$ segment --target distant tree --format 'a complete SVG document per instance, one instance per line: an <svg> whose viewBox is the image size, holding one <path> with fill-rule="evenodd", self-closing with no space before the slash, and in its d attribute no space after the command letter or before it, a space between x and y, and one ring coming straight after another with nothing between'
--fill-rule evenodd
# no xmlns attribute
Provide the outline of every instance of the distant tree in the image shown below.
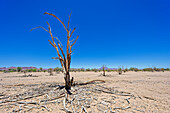
<svg viewBox="0 0 170 113"><path fill-rule="evenodd" d="M108 72L109 72L113 71L110 69L105 70Z"/></svg>
<svg viewBox="0 0 170 113"><path fill-rule="evenodd" d="M82 68L81 71L84 72L86 70Z"/></svg>
<svg viewBox="0 0 170 113"><path fill-rule="evenodd" d="M80 70L82 69L77 69L78 72L82 71Z"/></svg>
<svg viewBox="0 0 170 113"><path fill-rule="evenodd" d="M30 69L26 71L31 72L32 72L32 69Z"/></svg>
<svg viewBox="0 0 170 113"><path fill-rule="evenodd" d="M91 69L89 68L87 68L86 71L91 71Z"/></svg>
<svg viewBox="0 0 170 113"><path fill-rule="evenodd" d="M37 72L37 69L32 69L32 72Z"/></svg>
<svg viewBox="0 0 170 113"><path fill-rule="evenodd" d="M155 67L154 66L153 71L161 71L161 69Z"/></svg>
<svg viewBox="0 0 170 113"><path fill-rule="evenodd" d="M8 69L8 72L16 72L18 70L14 69Z"/></svg>
<svg viewBox="0 0 170 113"><path fill-rule="evenodd" d="M20 72L22 71L22 68L21 67L17 67L17 71Z"/></svg>
<svg viewBox="0 0 170 113"><path fill-rule="evenodd" d="M3 70L4 74L5 73L9 72L7 70Z"/></svg>
<svg viewBox="0 0 170 113"><path fill-rule="evenodd" d="M45 70L43 70L43 72L48 72Z"/></svg>
<svg viewBox="0 0 170 113"><path fill-rule="evenodd" d="M166 70L163 68L159 69L163 72Z"/></svg>
<svg viewBox="0 0 170 113"><path fill-rule="evenodd" d="M43 69L44 68L40 67L40 71L43 71Z"/></svg>
<svg viewBox="0 0 170 113"><path fill-rule="evenodd" d="M59 69L61 68L58 67L54 68L55 73L56 72L59 72L61 70Z"/></svg>
<svg viewBox="0 0 170 113"><path fill-rule="evenodd" d="M117 70L118 74L121 75L122 73L122 68L119 67Z"/></svg>
<svg viewBox="0 0 170 113"><path fill-rule="evenodd" d="M24 72L24 73L26 77L27 70L22 71Z"/></svg>
<svg viewBox="0 0 170 113"><path fill-rule="evenodd" d="M48 70L48 74L49 72L52 77L53 74L53 70L54 69L50 68Z"/></svg>
<svg viewBox="0 0 170 113"><path fill-rule="evenodd" d="M71 67L70 72L76 72L76 69L72 68Z"/></svg>
<svg viewBox="0 0 170 113"><path fill-rule="evenodd" d="M124 66L122 66L122 72L124 72Z"/></svg>
<svg viewBox="0 0 170 113"><path fill-rule="evenodd" d="M153 69L151 68L144 68L143 71L149 71L153 72Z"/></svg>
<svg viewBox="0 0 170 113"><path fill-rule="evenodd" d="M128 70L129 69L125 68L124 72L127 72Z"/></svg>
<svg viewBox="0 0 170 113"><path fill-rule="evenodd" d="M107 76L105 74L105 65L103 65L102 68L103 72L103 76Z"/></svg>
<svg viewBox="0 0 170 113"><path fill-rule="evenodd" d="M96 68L94 68L92 69L90 70L96 72L98 71Z"/></svg>
<svg viewBox="0 0 170 113"><path fill-rule="evenodd" d="M135 72L139 71L139 69L134 67L130 67L129 71L135 71Z"/></svg>
<svg viewBox="0 0 170 113"><path fill-rule="evenodd" d="M170 69L169 68L167 68L163 70L167 71L170 71Z"/></svg>
<svg viewBox="0 0 170 113"><path fill-rule="evenodd" d="M129 70L130 71L134 71L134 67L130 67Z"/></svg>

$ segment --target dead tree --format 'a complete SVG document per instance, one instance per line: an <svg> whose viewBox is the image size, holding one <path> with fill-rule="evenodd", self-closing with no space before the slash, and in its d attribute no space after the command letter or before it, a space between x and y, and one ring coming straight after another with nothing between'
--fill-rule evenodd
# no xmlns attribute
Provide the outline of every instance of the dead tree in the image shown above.
<svg viewBox="0 0 170 113"><path fill-rule="evenodd" d="M107 76L105 74L105 65L103 65L102 68L103 72L103 76Z"/></svg>
<svg viewBox="0 0 170 113"><path fill-rule="evenodd" d="M119 67L117 70L118 74L121 75L122 73L122 69Z"/></svg>
<svg viewBox="0 0 170 113"><path fill-rule="evenodd" d="M56 57L54 58L59 60L64 72L65 86L65 88L67 91L71 89L71 87L73 80L73 76L71 81L70 76L70 70L71 56L73 51L72 50L73 45L75 44L79 36L78 35L76 39L71 40L71 38L76 28L75 28L72 30L71 31L70 26L69 27L71 13L69 16L68 25L66 26L56 15L46 12L44 14L50 15L56 18L63 26L66 31L67 37L66 53L64 53L62 44L58 38L53 36L51 30L50 24L47 21L48 26L48 30L47 30L43 27L40 26L32 29L32 30L37 28L41 28L48 32L50 34L52 41L50 40L48 40L51 45L56 49L58 57Z"/></svg>
<svg viewBox="0 0 170 113"><path fill-rule="evenodd" d="M24 70L24 74L26 77L26 70Z"/></svg>
<svg viewBox="0 0 170 113"><path fill-rule="evenodd" d="M48 74L49 72L51 77L53 74L53 69L51 67L49 70L48 68Z"/></svg>

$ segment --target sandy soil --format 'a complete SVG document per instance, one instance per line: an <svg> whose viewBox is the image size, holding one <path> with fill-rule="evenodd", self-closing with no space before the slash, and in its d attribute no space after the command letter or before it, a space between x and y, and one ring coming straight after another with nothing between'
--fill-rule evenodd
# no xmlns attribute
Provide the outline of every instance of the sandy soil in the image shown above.
<svg viewBox="0 0 170 113"><path fill-rule="evenodd" d="M27 73L33 75L33 77L23 77L24 73L12 72L14 73L4 73L0 72L0 112L3 113L17 112L24 113L22 112L41 113L51 112L54 113L61 113L66 112L66 109L72 112L78 112L85 111L93 113L105 113L103 112L111 113L109 112L116 113L170 113L170 72L127 72L122 74L124 75L119 75L115 72L109 72L105 73L109 76L104 77L99 75L103 72L72 72L71 75L75 80L77 82L84 82L94 80L104 80L106 83L90 84L82 86L74 86L71 91L73 94L69 96L70 102L67 102L65 108L63 103L65 99L63 95L66 91L63 89L59 89L59 85L64 85L64 79L62 73L58 74L55 73L53 76L49 76L49 73L45 72L41 72ZM31 95L35 97L27 98Z"/></svg>

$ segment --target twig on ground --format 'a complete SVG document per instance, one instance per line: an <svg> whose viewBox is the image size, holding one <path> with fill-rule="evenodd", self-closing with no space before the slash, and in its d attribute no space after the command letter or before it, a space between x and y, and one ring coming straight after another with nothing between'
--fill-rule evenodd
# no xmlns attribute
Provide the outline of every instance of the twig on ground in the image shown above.
<svg viewBox="0 0 170 113"><path fill-rule="evenodd" d="M85 111L83 112L88 113L85 107L83 105L81 111L81 112Z"/></svg>

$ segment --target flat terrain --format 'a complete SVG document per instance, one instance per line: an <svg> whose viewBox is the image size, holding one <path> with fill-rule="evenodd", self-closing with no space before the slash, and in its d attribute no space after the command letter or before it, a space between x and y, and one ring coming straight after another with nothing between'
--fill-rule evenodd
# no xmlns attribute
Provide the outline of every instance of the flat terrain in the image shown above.
<svg viewBox="0 0 170 113"><path fill-rule="evenodd" d="M115 72L108 72L106 77L101 76L101 72L72 72L71 75L74 79L77 85L73 86L71 90L73 94L67 98L70 100L66 100L65 96L67 96L64 89L61 89L61 86L64 85L64 79L62 73L56 74L55 72L53 76L51 76L46 72L38 72L26 73L26 75L32 74L32 76L24 76L24 73L12 72L14 73L4 73L0 72L0 113L5 113L18 112L22 113L26 112L37 113L45 113L49 112L56 113L75 112L102 113L106 112L109 113L170 113L170 72L127 72L119 75ZM93 80L105 80L103 81L95 81L91 83L93 84L82 85L79 83L84 83Z"/></svg>

